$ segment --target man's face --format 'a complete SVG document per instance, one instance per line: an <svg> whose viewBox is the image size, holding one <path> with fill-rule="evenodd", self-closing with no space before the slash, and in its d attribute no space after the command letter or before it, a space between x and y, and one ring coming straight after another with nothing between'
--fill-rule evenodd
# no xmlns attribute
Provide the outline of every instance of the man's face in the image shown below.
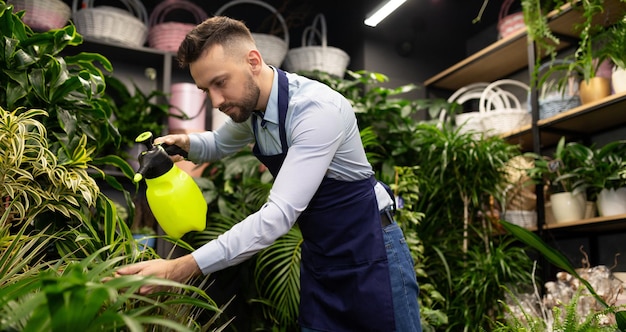
<svg viewBox="0 0 626 332"><path fill-rule="evenodd" d="M190 64L190 72L197 86L208 94L213 106L233 119L233 121L240 123L246 121L257 107L260 91L258 84L255 81L248 65L245 59L227 55L221 46L218 45L213 47L206 52L196 61Z"/></svg>

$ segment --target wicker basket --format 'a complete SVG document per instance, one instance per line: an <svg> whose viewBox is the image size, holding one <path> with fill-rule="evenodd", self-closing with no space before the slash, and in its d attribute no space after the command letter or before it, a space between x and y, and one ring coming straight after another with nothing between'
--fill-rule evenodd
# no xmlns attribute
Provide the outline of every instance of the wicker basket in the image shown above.
<svg viewBox="0 0 626 332"><path fill-rule="evenodd" d="M482 114L480 113L478 108L475 109L469 112L458 114L455 115L455 123L460 133L474 132L478 135L485 131L482 122ZM456 102L457 104L462 105L472 100L479 101L484 89L490 84L485 82L479 82L477 83L469 84L457 90L448 98L448 103ZM499 107L504 107L503 103L499 100L494 100L494 106Z"/></svg>
<svg viewBox="0 0 626 332"><path fill-rule="evenodd" d="M548 72L542 80L538 101L539 107L539 115L540 119L545 119L556 115L561 112L580 106L581 102L578 92L578 80L573 76L567 77L567 84L560 87L558 82L563 80L564 77L553 77L554 72ZM566 64L571 62L569 61L558 59L542 64L538 69L539 75L544 70L549 68L555 64Z"/></svg>
<svg viewBox="0 0 626 332"><path fill-rule="evenodd" d="M504 212L503 220L507 221L527 229L537 229L537 212L534 210L508 210Z"/></svg>
<svg viewBox="0 0 626 332"><path fill-rule="evenodd" d="M302 47L291 49L287 52L284 65L286 70L295 72L302 71L312 71L317 70L325 72L338 77L343 77L350 59L347 53L340 49L335 47L331 47L327 45L327 30L325 18L323 14L318 14L314 19L312 25L304 29L302 37ZM314 45L316 38L321 42L321 46ZM319 31L317 28L319 23Z"/></svg>
<svg viewBox="0 0 626 332"><path fill-rule="evenodd" d="M511 35L524 28L525 28L525 24L523 14L523 12L517 12L512 14L508 14L511 6L514 0L505 0L502 4L499 13L497 28L499 33L500 38L505 38Z"/></svg>
<svg viewBox="0 0 626 332"><path fill-rule="evenodd" d="M148 31L148 26L146 10L140 0L120 0L126 8L126 10L117 7L105 6L93 7L94 0L82 0L82 8L78 10L78 0L73 0L72 10L74 23L79 33L85 36L99 40L122 44L136 47L143 46L146 40Z"/></svg>
<svg viewBox="0 0 626 332"><path fill-rule="evenodd" d="M190 1L184 0L165 0L155 7L150 16L149 21L150 27L148 35L148 43L150 47L166 51L176 52L187 34L198 24L205 20L208 16L204 10ZM192 14L194 19L194 23L172 22L163 22L166 16L171 12L178 9L184 10Z"/></svg>
<svg viewBox="0 0 626 332"><path fill-rule="evenodd" d="M281 14L272 6L262 1L256 0L234 0L225 4L216 11L215 15L222 15L225 10L233 6L241 4L250 4L262 6L273 13L282 25L284 35L283 39L273 35L260 33L251 33L254 39L257 47L266 63L276 67L280 67L284 60L288 50L289 44L289 35L287 26L285 21Z"/></svg>
<svg viewBox="0 0 626 332"><path fill-rule="evenodd" d="M47 31L53 29L58 29L64 27L67 23L71 16L71 8L61 0L11 0L10 3L14 5L15 11L19 11L24 10L23 22L36 31Z"/></svg>
<svg viewBox="0 0 626 332"><path fill-rule="evenodd" d="M499 86L506 85L516 86L523 89L527 95L530 89L527 84L516 80L508 79L502 79L489 84L483 92L480 98L479 107L482 114L481 119L486 135L498 135L506 133L531 123L531 115L528 109L522 106L518 98L510 91L502 89ZM496 101L503 104L503 107L494 106Z"/></svg>

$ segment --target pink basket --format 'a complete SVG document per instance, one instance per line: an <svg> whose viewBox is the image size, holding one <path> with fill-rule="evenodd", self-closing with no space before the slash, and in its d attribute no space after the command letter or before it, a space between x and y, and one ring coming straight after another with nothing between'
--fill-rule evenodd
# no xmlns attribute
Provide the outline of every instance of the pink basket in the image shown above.
<svg viewBox="0 0 626 332"><path fill-rule="evenodd" d="M71 8L61 0L11 0L9 4L13 4L16 12L19 11L24 10L25 14L22 21L36 31L47 31L53 29L58 29L64 27L67 23L71 16Z"/></svg>
<svg viewBox="0 0 626 332"><path fill-rule="evenodd" d="M523 12L518 12L511 14L507 14L514 0L505 0L500 8L498 25L497 25L499 34L501 38L505 38L515 33L521 29L525 27Z"/></svg>
<svg viewBox="0 0 626 332"><path fill-rule="evenodd" d="M176 52L187 34L198 24L205 20L208 16L204 10L198 6L186 0L165 0L155 7L153 11L150 15L150 28L148 36L148 40L149 46L158 49L172 52ZM193 14L194 23L172 22L163 22L167 14L177 9L185 10Z"/></svg>

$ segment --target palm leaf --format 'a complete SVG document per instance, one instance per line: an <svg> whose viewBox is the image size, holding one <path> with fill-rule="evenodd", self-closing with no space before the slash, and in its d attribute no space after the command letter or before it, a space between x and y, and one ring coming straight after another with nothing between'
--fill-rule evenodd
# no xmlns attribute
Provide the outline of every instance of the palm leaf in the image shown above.
<svg viewBox="0 0 626 332"><path fill-rule="evenodd" d="M282 326L295 326L299 312L298 307L300 296L299 297L300 285L300 270L302 235L300 230L297 226L292 228L288 233L280 238L271 246L262 251L257 258L255 270L255 276L256 286L259 292L261 298L257 302L269 304L264 307L264 312L275 319Z"/></svg>

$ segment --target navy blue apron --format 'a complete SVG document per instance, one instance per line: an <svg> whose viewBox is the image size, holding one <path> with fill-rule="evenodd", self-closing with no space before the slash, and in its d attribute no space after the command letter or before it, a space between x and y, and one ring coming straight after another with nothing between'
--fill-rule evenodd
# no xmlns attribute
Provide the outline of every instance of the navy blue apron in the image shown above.
<svg viewBox="0 0 626 332"><path fill-rule="evenodd" d="M301 274L300 326L317 330L332 331L395 331L395 325L389 271L381 224L381 219L374 190L376 180L372 177L361 181L348 182L325 178L307 208L297 220L303 235ZM289 94L287 77L283 71L277 69L279 91L278 95L279 117L279 125L282 153L268 156L262 155L256 143L252 152L269 170L276 177L286 156L288 148L285 125ZM252 122L255 138L257 134L257 115L253 115Z"/></svg>

